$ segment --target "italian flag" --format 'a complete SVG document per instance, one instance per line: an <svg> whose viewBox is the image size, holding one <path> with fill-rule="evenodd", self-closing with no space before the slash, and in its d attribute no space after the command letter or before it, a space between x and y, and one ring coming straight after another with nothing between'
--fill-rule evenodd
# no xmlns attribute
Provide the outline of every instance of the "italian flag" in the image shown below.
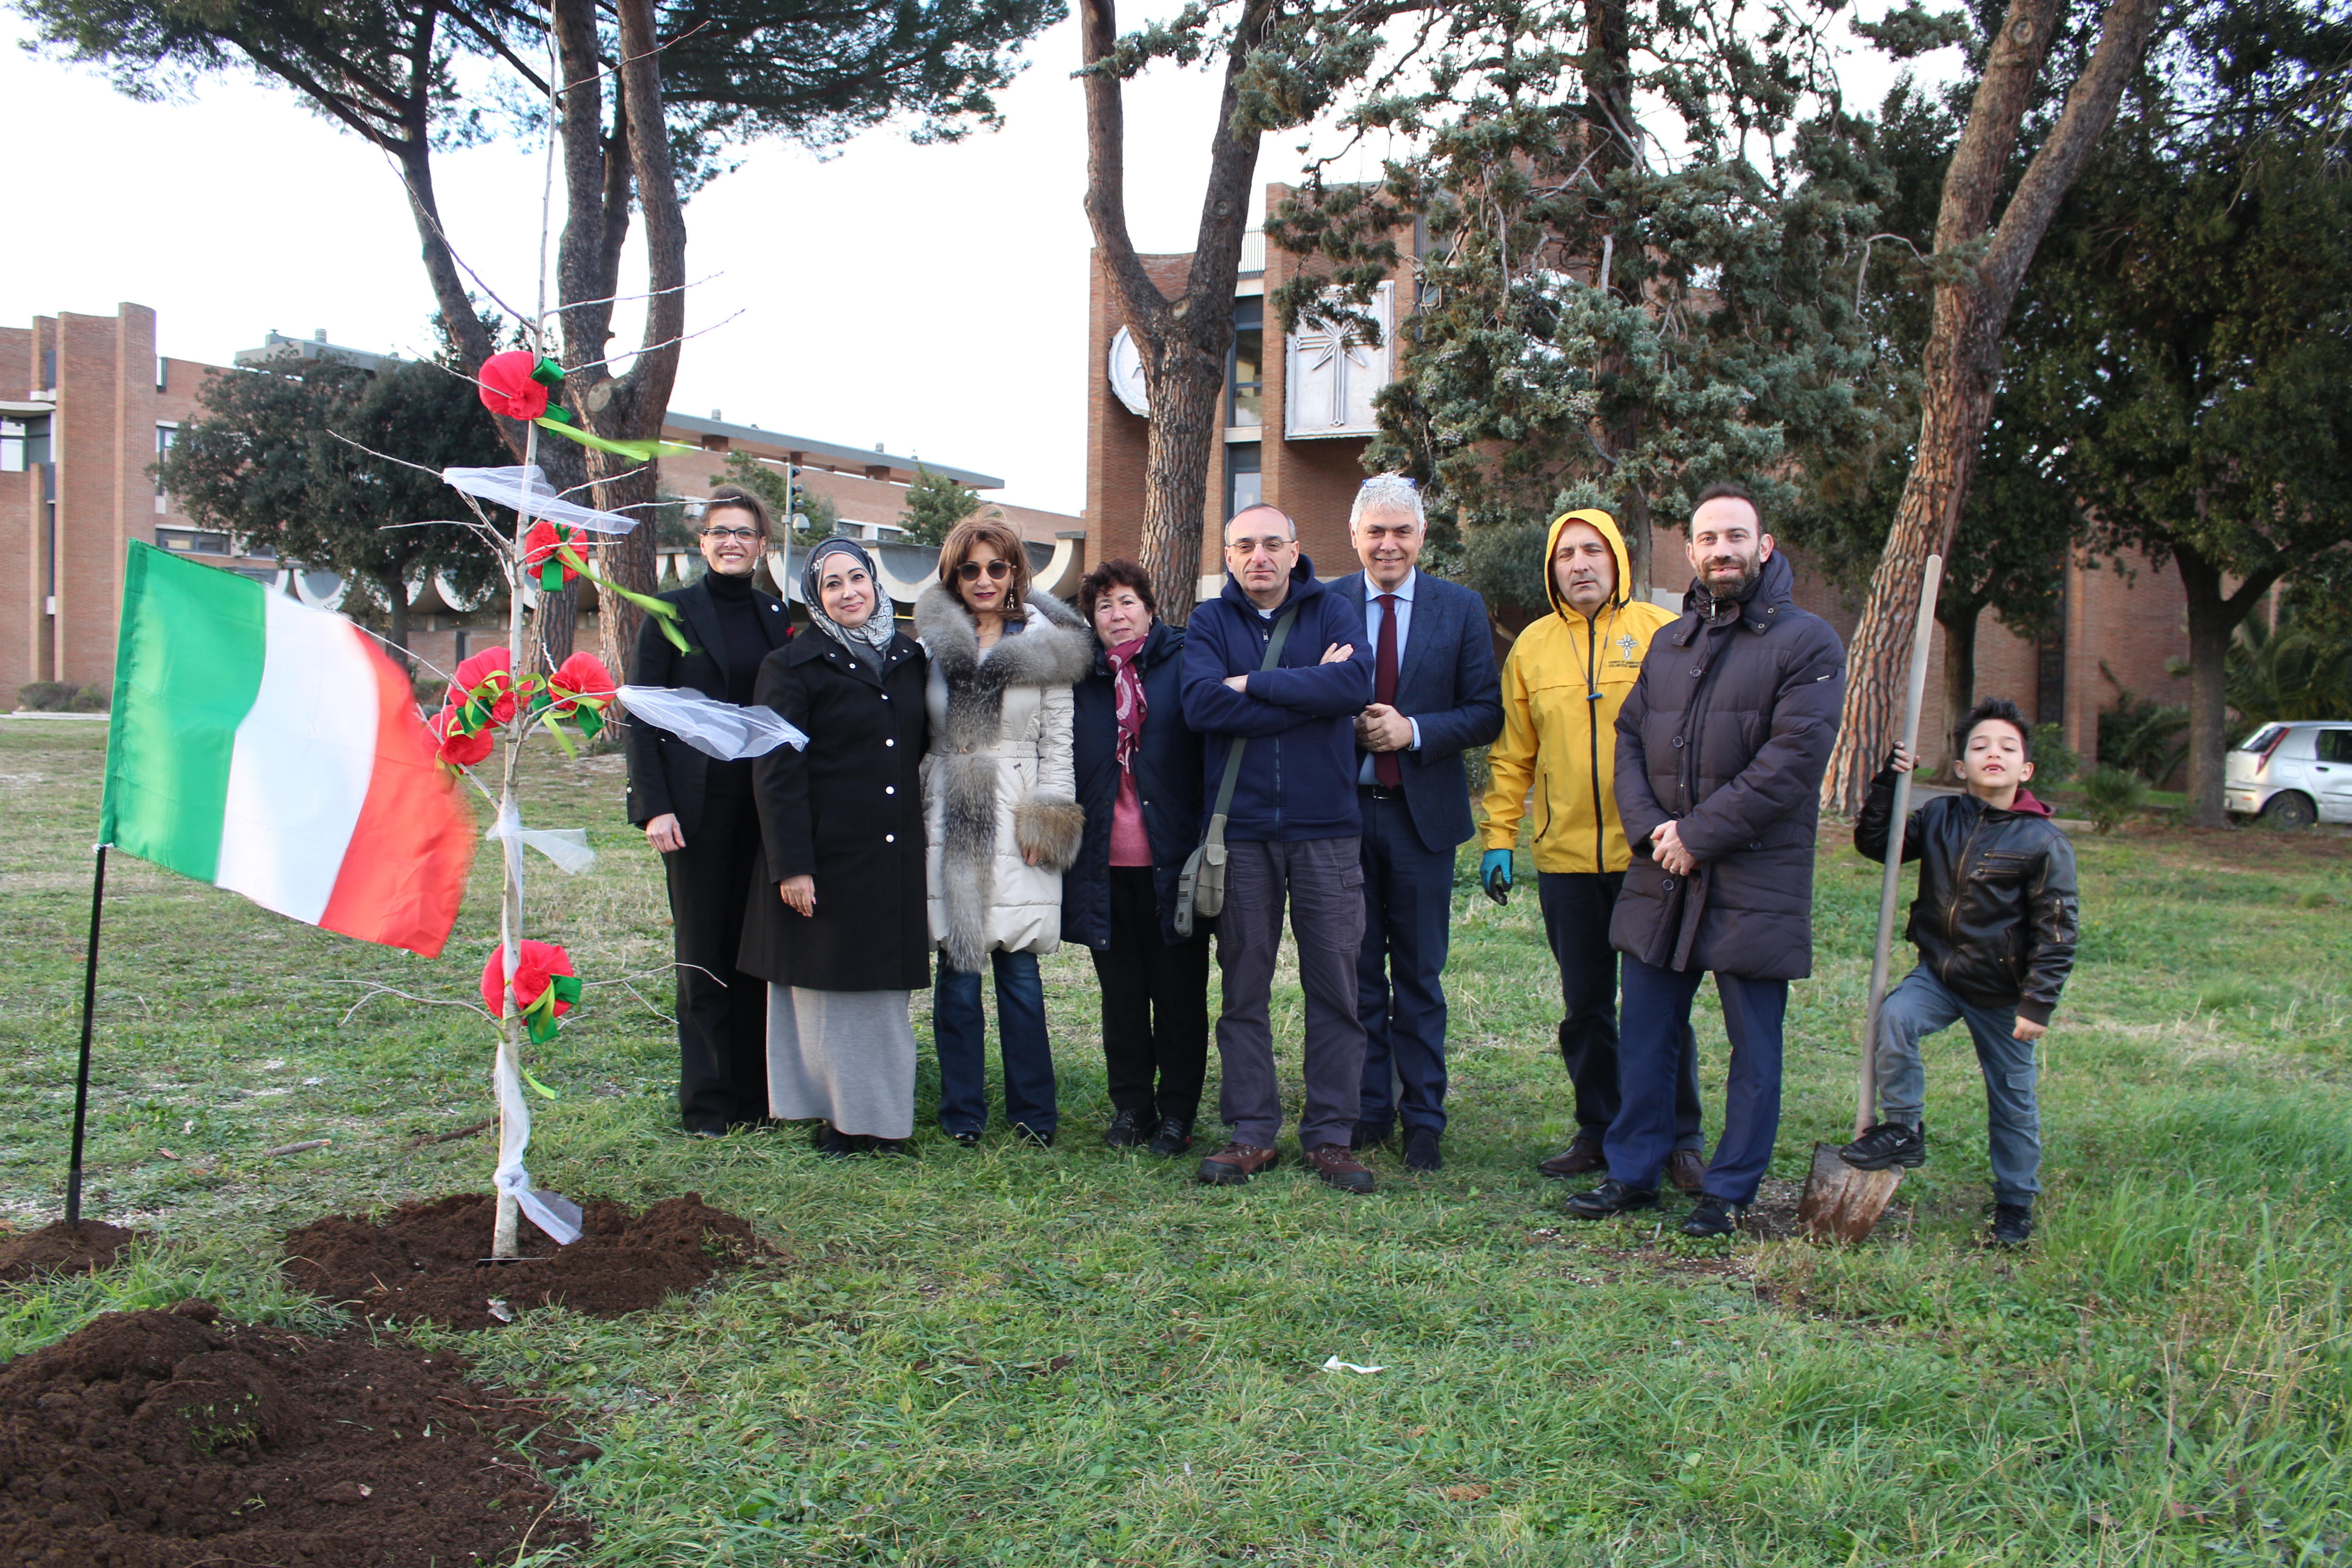
<svg viewBox="0 0 2352 1568"><path fill-rule="evenodd" d="M436 956L452 930L477 836L470 817L416 712L408 677L344 617L307 607L251 580L135 542L129 545L99 840L178 873L237 892L269 910L342 934Z"/></svg>

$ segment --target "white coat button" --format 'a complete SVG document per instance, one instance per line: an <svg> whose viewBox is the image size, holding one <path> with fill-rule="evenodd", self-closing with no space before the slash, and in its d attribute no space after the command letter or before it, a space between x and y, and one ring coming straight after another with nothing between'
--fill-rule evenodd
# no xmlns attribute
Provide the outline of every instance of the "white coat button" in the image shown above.
<svg viewBox="0 0 2352 1568"><path fill-rule="evenodd" d="M891 843L895 843L895 835L889 834L886 834L885 838L886 844Z"/></svg>
<svg viewBox="0 0 2352 1568"><path fill-rule="evenodd" d="M895 795L895 786L886 786L885 794Z"/></svg>
<svg viewBox="0 0 2352 1568"><path fill-rule="evenodd" d="M886 738L886 747L895 747L895 739L889 739Z"/></svg>

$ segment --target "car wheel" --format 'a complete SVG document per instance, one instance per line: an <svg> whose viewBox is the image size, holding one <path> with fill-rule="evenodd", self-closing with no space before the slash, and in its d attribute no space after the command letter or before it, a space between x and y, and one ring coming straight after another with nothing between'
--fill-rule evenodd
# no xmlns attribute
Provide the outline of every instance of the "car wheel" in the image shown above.
<svg viewBox="0 0 2352 1568"><path fill-rule="evenodd" d="M2307 796L2296 791L2284 791L2270 799L2264 805L2261 815L2263 821L2276 828L2297 829L2309 827L2317 821L2315 804Z"/></svg>

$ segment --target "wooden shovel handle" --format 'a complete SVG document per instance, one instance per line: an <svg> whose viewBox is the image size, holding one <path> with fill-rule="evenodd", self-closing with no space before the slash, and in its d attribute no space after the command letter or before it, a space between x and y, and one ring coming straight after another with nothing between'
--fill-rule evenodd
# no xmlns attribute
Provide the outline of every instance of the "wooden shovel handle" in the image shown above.
<svg viewBox="0 0 2352 1568"><path fill-rule="evenodd" d="M1883 879L1875 944L1868 993L1864 1033L1858 1075L1858 1100L1854 1136L1860 1138L1876 1120L1874 1058L1878 1019L1887 987L1894 916L1898 897L1912 771L1896 774ZM1916 762L1918 731L1942 567L1940 555L1931 555L1926 561L1913 641L1902 729L1904 745Z"/></svg>

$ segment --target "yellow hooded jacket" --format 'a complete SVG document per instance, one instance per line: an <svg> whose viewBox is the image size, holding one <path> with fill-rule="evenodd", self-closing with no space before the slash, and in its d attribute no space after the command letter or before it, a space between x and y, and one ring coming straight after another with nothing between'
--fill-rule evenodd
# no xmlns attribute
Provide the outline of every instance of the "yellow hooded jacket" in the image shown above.
<svg viewBox="0 0 2352 1568"><path fill-rule="evenodd" d="M1538 872L1580 873L1623 871L1631 860L1613 795L1614 723L1623 701L1632 691L1654 631L1675 621L1675 613L1633 595L1627 551L1615 521L1605 510L1585 510L1565 513L1550 525L1545 558L1546 589L1555 612L1528 626L1514 642L1501 674L1505 727L1490 751L1491 784L1483 801L1482 849L1510 848L1528 808L1534 811L1534 859ZM1551 565L1563 529L1577 521L1591 526L1608 544L1615 562L1617 589L1612 599L1589 619L1561 597Z"/></svg>

